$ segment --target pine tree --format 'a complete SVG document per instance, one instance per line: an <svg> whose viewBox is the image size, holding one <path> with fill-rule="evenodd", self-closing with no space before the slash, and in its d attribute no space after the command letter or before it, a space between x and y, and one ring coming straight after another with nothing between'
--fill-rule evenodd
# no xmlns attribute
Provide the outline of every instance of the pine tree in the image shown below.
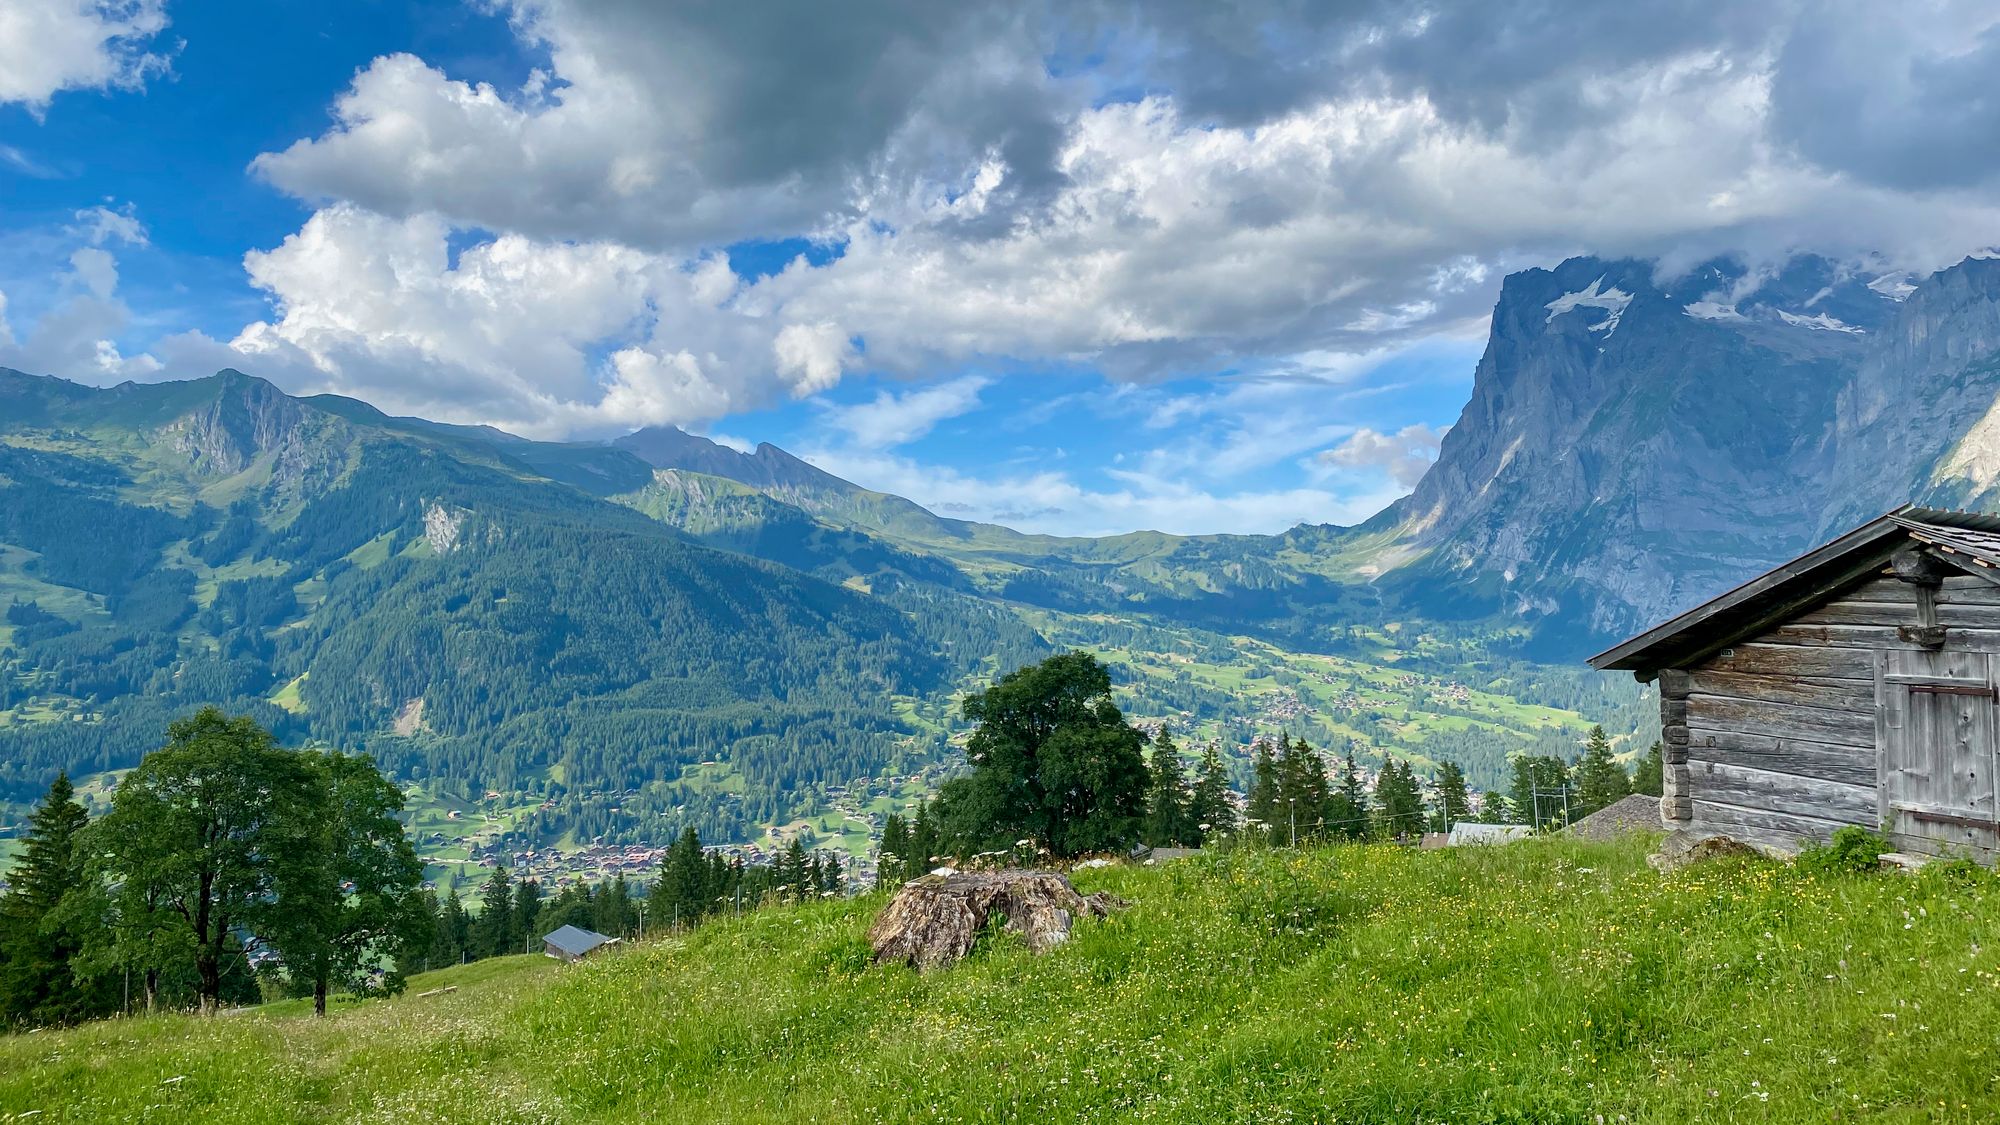
<svg viewBox="0 0 2000 1125"><path fill-rule="evenodd" d="M1192 828L1192 797L1178 751L1164 723L1154 737L1149 766L1150 784L1147 795L1147 808L1141 835L1142 842L1155 847L1180 847L1198 843L1198 832Z"/></svg>
<svg viewBox="0 0 2000 1125"><path fill-rule="evenodd" d="M1407 763L1391 759L1386 761L1377 782L1375 793L1375 815L1380 835L1385 838L1393 838L1422 830L1424 818L1422 795L1411 768Z"/></svg>
<svg viewBox="0 0 2000 1125"><path fill-rule="evenodd" d="M1466 779L1462 770L1455 762L1445 761L1439 768L1435 780L1437 792L1435 806L1438 813L1437 831L1449 831L1453 823L1469 818L1469 800Z"/></svg>
<svg viewBox="0 0 2000 1125"><path fill-rule="evenodd" d="M1269 742L1259 737L1253 747L1252 780L1246 804L1246 816L1252 827L1268 842L1277 840L1275 824L1277 804L1279 798L1276 762Z"/></svg>
<svg viewBox="0 0 2000 1125"><path fill-rule="evenodd" d="M482 888L480 913L474 925L473 945L477 957L502 956L521 951L521 943L513 900L511 879L506 866L496 867Z"/></svg>
<svg viewBox="0 0 2000 1125"><path fill-rule="evenodd" d="M1655 740L1634 771L1632 789L1634 793L1657 797L1663 795L1663 748L1660 741Z"/></svg>
<svg viewBox="0 0 2000 1125"><path fill-rule="evenodd" d="M436 913L437 921L429 961L433 967L452 965L479 956L472 946L472 920L465 910L455 888L449 887L442 893Z"/></svg>
<svg viewBox="0 0 2000 1125"><path fill-rule="evenodd" d="M1279 756L1276 763L1277 801L1274 812L1280 819L1286 842L1317 837L1325 831L1328 819L1326 815L1330 791L1323 761L1302 738L1294 740L1281 735Z"/></svg>
<svg viewBox="0 0 2000 1125"><path fill-rule="evenodd" d="M907 869L910 840L907 824L900 815L890 813L885 822L877 859L877 888L896 886L908 879L904 873Z"/></svg>
<svg viewBox="0 0 2000 1125"><path fill-rule="evenodd" d="M936 820L928 804L920 801L911 824L909 849L912 855L905 861L904 872L906 877L915 877L929 871L943 858L941 854L943 847Z"/></svg>
<svg viewBox="0 0 2000 1125"><path fill-rule="evenodd" d="M78 978L83 942L68 919L58 917L58 909L72 889L82 887L87 876L78 843L89 819L86 809L74 799L74 789L66 773L61 773L31 816L20 855L9 875L13 885L0 904L0 1021L36 1025L71 1023L111 1012L115 1005L106 984Z"/></svg>
<svg viewBox="0 0 2000 1125"><path fill-rule="evenodd" d="M1576 800L1572 815L1580 817L1603 808L1627 795L1631 788L1631 779L1614 758L1609 741L1601 726L1594 726L1588 735L1586 746L1575 767Z"/></svg>
<svg viewBox="0 0 2000 1125"><path fill-rule="evenodd" d="M1495 790L1488 790L1481 797L1478 815L1482 823L1495 824L1509 823L1515 820L1515 816L1505 795Z"/></svg>
<svg viewBox="0 0 2000 1125"><path fill-rule="evenodd" d="M533 939L541 936L540 921L543 894L541 884L533 878L523 878L515 887L516 930L526 939ZM524 940L524 945L533 945L533 940Z"/></svg>
<svg viewBox="0 0 2000 1125"><path fill-rule="evenodd" d="M1228 776L1217 745L1212 740L1204 750L1193 795L1192 818L1201 843L1229 836L1237 830L1237 812L1233 802Z"/></svg>
<svg viewBox="0 0 2000 1125"><path fill-rule="evenodd" d="M1360 839L1368 835L1370 823L1370 808L1367 790L1350 742L1345 754L1339 781L1328 801L1327 823L1330 831L1350 839Z"/></svg>
<svg viewBox="0 0 2000 1125"><path fill-rule="evenodd" d="M844 889L844 880L840 861L837 854L827 853L822 862L820 888L822 895L840 895Z"/></svg>

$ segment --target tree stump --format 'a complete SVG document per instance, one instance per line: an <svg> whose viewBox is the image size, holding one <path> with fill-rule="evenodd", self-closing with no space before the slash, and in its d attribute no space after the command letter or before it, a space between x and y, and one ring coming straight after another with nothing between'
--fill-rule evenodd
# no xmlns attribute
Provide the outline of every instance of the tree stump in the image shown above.
<svg viewBox="0 0 2000 1125"><path fill-rule="evenodd" d="M1048 871L1018 870L991 872L935 873L907 882L871 927L868 935L877 963L900 962L924 969L951 964L966 955L993 918L1003 918L1005 930L1022 934L1032 951L1045 952L1068 939L1074 919L1084 916L1103 917L1124 902L1107 893L1085 896L1076 891L1064 875Z"/></svg>

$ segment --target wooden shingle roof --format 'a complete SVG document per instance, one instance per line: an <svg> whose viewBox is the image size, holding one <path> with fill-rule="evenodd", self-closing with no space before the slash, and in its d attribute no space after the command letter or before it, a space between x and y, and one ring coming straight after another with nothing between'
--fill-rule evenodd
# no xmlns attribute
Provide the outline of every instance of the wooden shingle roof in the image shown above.
<svg viewBox="0 0 2000 1125"><path fill-rule="evenodd" d="M1628 670L1647 680L1661 669L1690 666L1726 646L1767 630L1844 589L1876 575L1895 553L1914 542L1937 548L1947 559L1974 573L1989 570L2000 581L2000 515L1906 506L1870 521L1746 583L1592 657L1588 663L1600 670Z"/></svg>

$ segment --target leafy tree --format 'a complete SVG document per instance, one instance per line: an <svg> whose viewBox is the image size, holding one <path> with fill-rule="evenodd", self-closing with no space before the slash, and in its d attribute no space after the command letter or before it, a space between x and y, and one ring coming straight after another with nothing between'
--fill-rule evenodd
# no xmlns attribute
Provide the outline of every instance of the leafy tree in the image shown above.
<svg viewBox="0 0 2000 1125"><path fill-rule="evenodd" d="M511 879L507 867L498 864L483 886L481 894L481 909L473 927L472 947L483 957L502 956L521 951L523 942L517 927L518 920L514 905Z"/></svg>
<svg viewBox="0 0 2000 1125"><path fill-rule="evenodd" d="M1154 737L1149 769L1151 784L1147 794L1147 807L1141 838L1144 843L1158 847L1192 846L1199 843L1199 833L1192 814L1193 795L1187 782L1179 752L1164 723Z"/></svg>
<svg viewBox="0 0 2000 1125"><path fill-rule="evenodd" d="M1631 791L1644 795L1658 797L1663 795L1663 748L1660 741L1655 740L1635 769Z"/></svg>
<svg viewBox="0 0 2000 1125"><path fill-rule="evenodd" d="M1469 801L1466 778L1461 768L1454 762L1447 761L1441 764L1436 775L1435 784L1437 790L1435 804L1439 817L1438 831L1449 831L1453 823L1467 819L1469 812Z"/></svg>
<svg viewBox="0 0 2000 1125"><path fill-rule="evenodd" d="M1141 735L1128 725L1110 697L1110 674L1088 653L1069 652L1017 670L964 701L963 714L977 726L966 744L972 775L947 781L937 800L954 845L973 851L1008 847L1021 837L1033 839L1059 857L1125 848L1137 837L1143 817L1148 780Z"/></svg>
<svg viewBox="0 0 2000 1125"><path fill-rule="evenodd" d="M1631 787L1631 779L1614 758L1608 738L1601 726L1593 726L1573 773L1577 793L1572 815L1581 816L1605 807L1627 795Z"/></svg>
<svg viewBox="0 0 2000 1125"><path fill-rule="evenodd" d="M1233 834L1237 827L1237 811L1232 800L1228 776L1217 745L1213 741L1204 749L1192 798L1192 818L1203 842Z"/></svg>
<svg viewBox="0 0 2000 1125"><path fill-rule="evenodd" d="M380 975L382 988L392 993L403 987L402 965L427 946L429 914L420 886L424 868L396 815L404 808L400 789L383 777L369 758L335 753L303 755L318 787L313 833L297 851L277 857L276 908L269 916L268 932L294 982L310 982L316 1015L324 1016L329 988L337 982L354 991L365 990L364 977Z"/></svg>
<svg viewBox="0 0 2000 1125"><path fill-rule="evenodd" d="M119 941L137 949L139 961L156 967L178 953L189 957L195 970L197 1000L205 1013L217 1010L223 990L223 973L237 963L228 956L238 927L258 933L277 911L279 858L313 851L324 801L322 787L301 756L277 747L270 733L246 716L232 719L213 707L170 725L167 745L149 755L120 781L107 814L93 829L95 842L115 893Z"/></svg>
<svg viewBox="0 0 2000 1125"><path fill-rule="evenodd" d="M67 773L59 774L30 818L20 854L9 876L13 885L0 904L0 1020L27 1025L67 1024L115 1010L115 999L105 986L80 977L83 944L73 925L58 909L72 889L84 886L86 874L78 842L87 825L88 813L76 799Z"/></svg>

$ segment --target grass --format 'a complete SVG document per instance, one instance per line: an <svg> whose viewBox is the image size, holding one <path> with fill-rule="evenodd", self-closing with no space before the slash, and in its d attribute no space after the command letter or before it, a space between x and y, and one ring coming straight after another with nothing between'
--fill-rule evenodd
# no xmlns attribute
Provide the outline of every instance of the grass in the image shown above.
<svg viewBox="0 0 2000 1125"><path fill-rule="evenodd" d="M1003 936L956 968L926 975L869 965L864 933L880 896L753 915L560 970L531 957L466 967L457 994L345 1004L324 1022L288 1010L209 1020L164 1016L0 1040L0 1117L38 1110L37 1120L409 1121L1236 1121L1465 1122L1986 1120L2000 1064L2000 885L1989 876L1827 876L1765 861L1725 861L1662 877L1643 865L1643 845L1535 841L1510 847L1417 853L1386 848L1240 853L1165 866L1078 872L1080 887L1116 891L1133 905L1040 959Z"/></svg>

